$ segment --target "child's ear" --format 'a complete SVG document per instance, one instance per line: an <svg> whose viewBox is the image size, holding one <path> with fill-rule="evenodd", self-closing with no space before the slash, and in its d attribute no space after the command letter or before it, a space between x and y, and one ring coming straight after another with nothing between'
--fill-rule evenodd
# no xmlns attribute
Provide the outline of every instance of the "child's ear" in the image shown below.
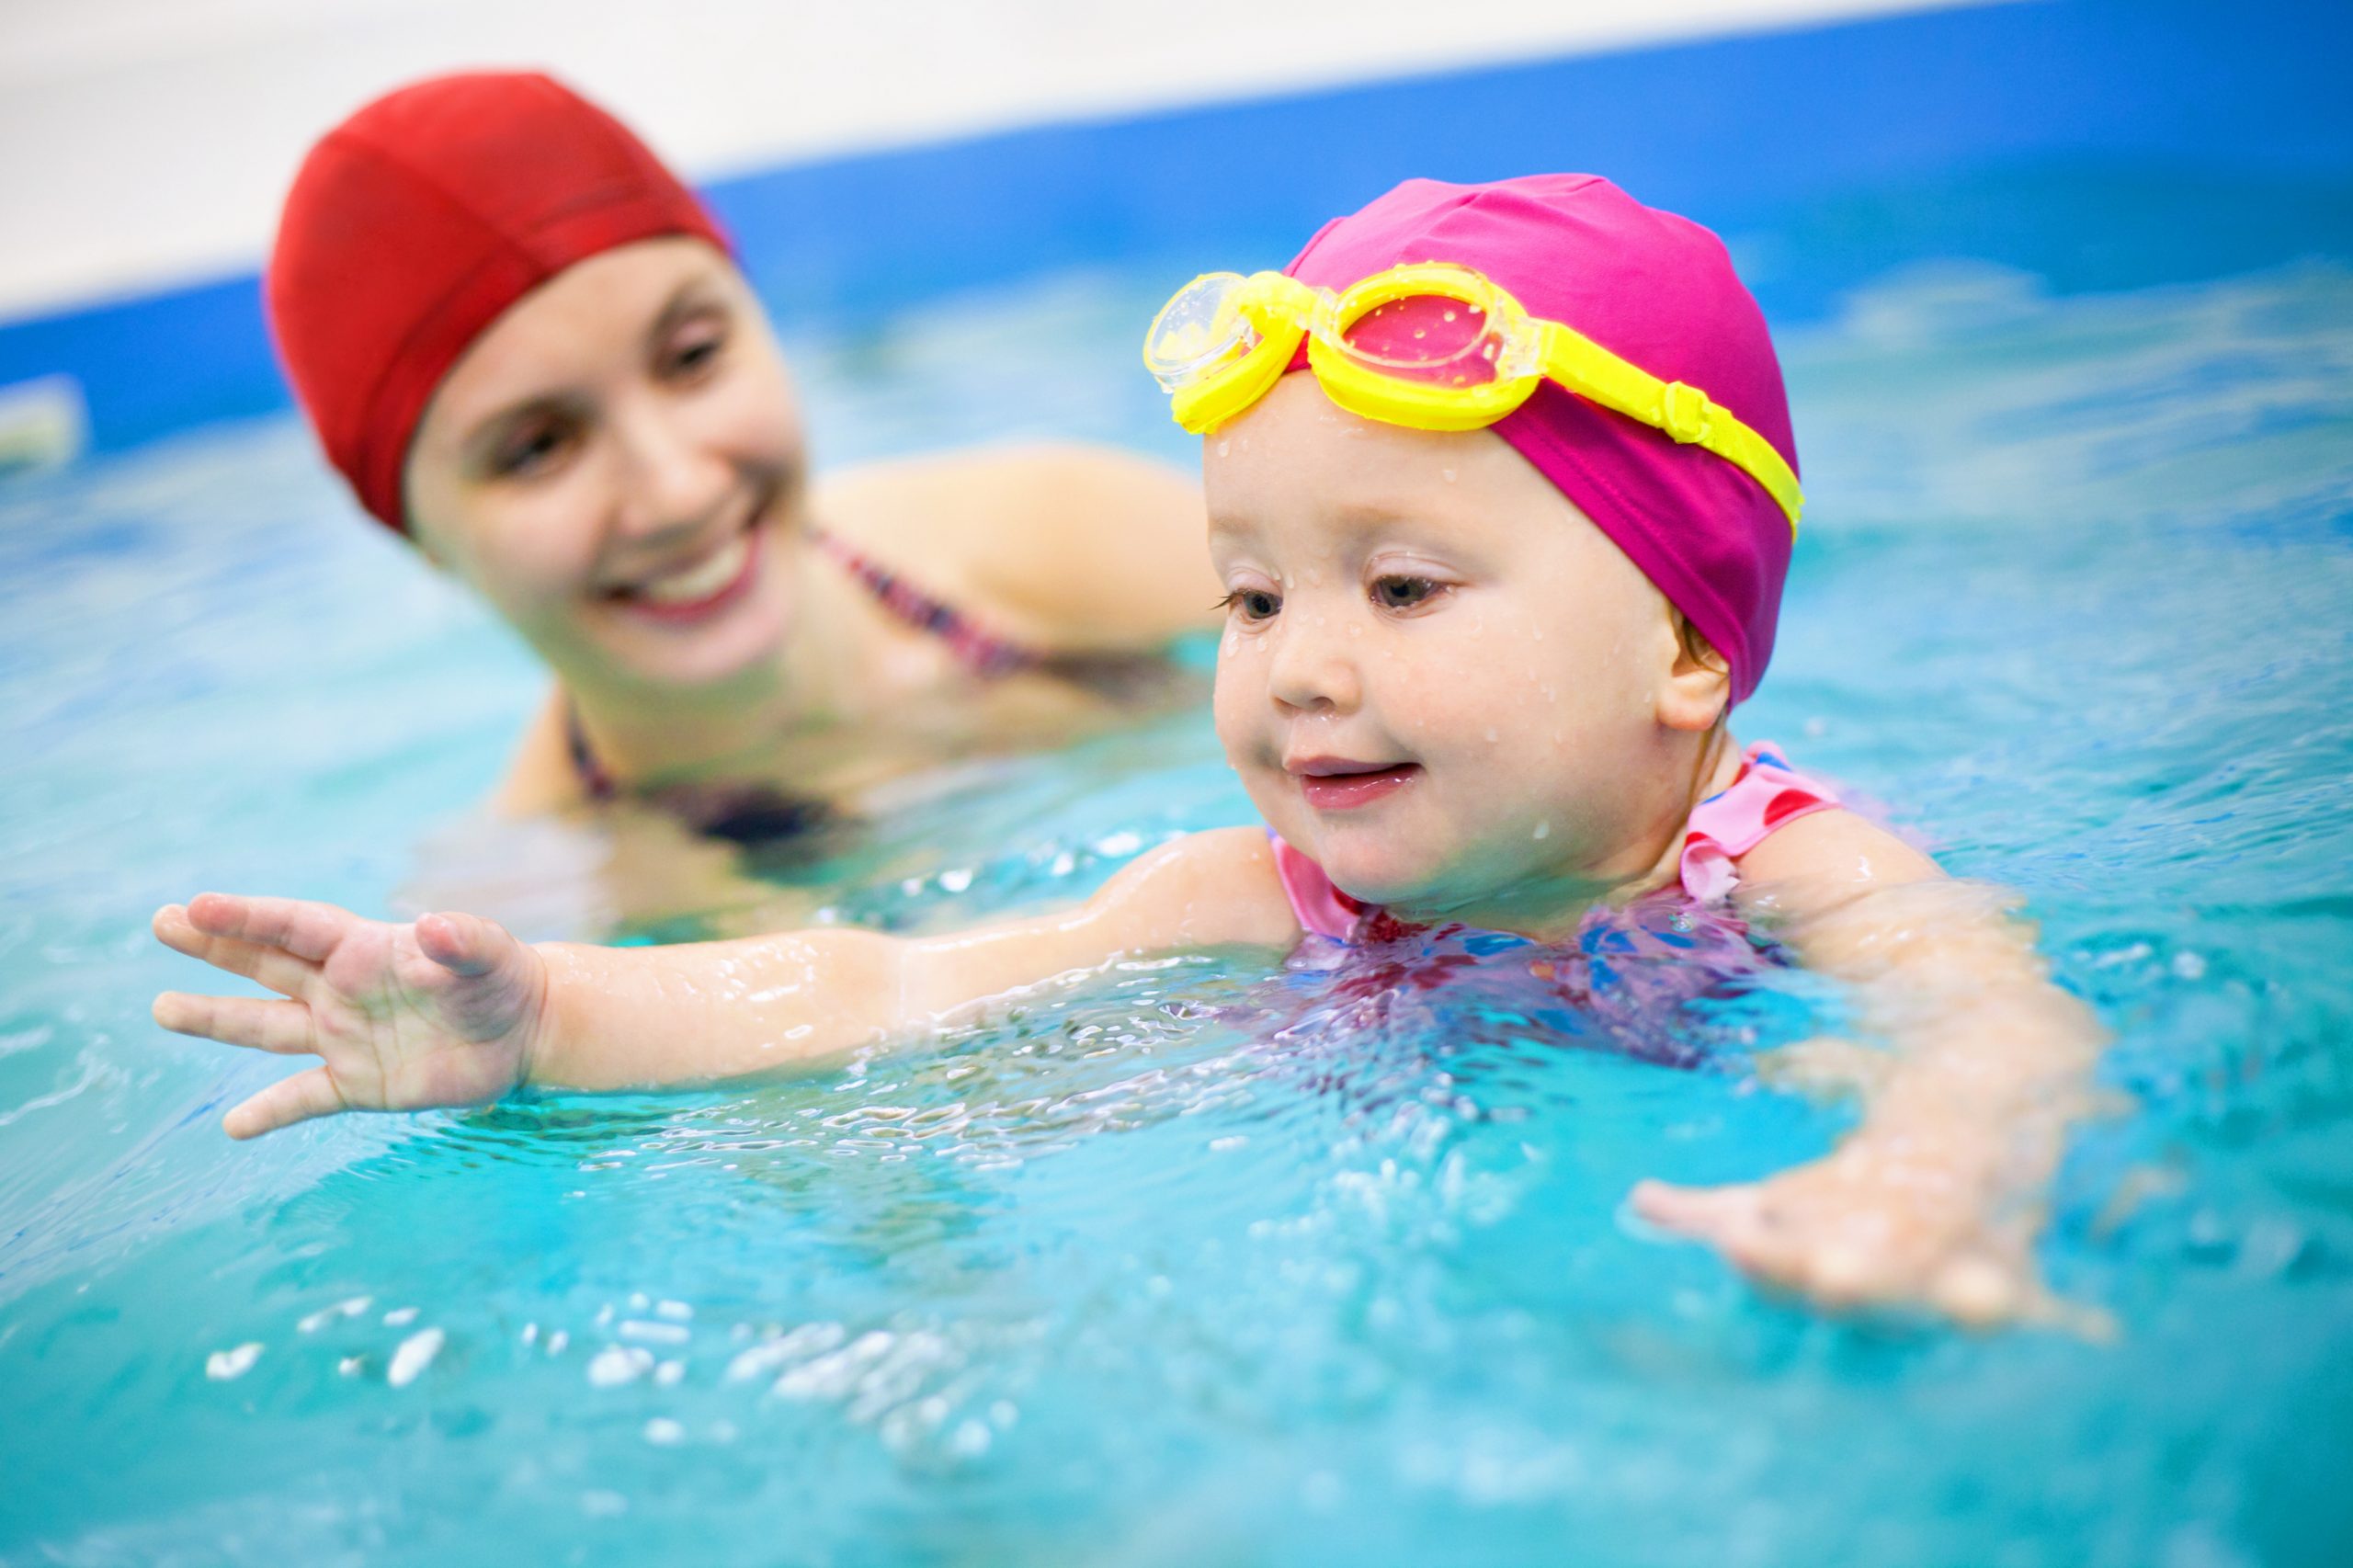
<svg viewBox="0 0 2353 1568"><path fill-rule="evenodd" d="M1656 712L1659 722L1667 729L1695 733L1710 731L1722 720L1730 700L1729 665L1707 640L1680 612L1669 608L1676 649L1669 673L1659 689Z"/></svg>

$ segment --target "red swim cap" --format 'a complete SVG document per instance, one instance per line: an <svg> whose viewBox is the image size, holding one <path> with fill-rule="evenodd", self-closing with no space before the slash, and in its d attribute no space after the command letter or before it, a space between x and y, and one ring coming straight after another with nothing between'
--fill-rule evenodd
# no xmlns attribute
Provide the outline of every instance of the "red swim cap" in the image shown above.
<svg viewBox="0 0 2353 1568"><path fill-rule="evenodd" d="M1401 262L1446 261L1478 270L1513 294L1530 314L1571 326L1658 378L1690 383L1757 432L1796 469L1797 458L1781 373L1760 309L1735 275L1721 240L1696 222L1643 206L1598 176L1546 174L1473 187L1413 179L1318 233L1286 270L1307 283L1339 290ZM1600 528L1729 662L1733 702L1752 693L1769 661L1792 541L1789 517L1757 481L1721 456L1586 401L1546 381L1522 406L1491 426Z"/></svg>
<svg viewBox="0 0 2353 1568"><path fill-rule="evenodd" d="M471 73L431 78L377 98L329 132L310 152L286 200L265 281L267 311L288 376L328 457L375 517L405 532L401 474L414 432L442 378L481 333L523 295L575 263L624 244L664 235L692 235L726 249L726 240L695 197L624 126L562 85L537 73Z"/></svg>

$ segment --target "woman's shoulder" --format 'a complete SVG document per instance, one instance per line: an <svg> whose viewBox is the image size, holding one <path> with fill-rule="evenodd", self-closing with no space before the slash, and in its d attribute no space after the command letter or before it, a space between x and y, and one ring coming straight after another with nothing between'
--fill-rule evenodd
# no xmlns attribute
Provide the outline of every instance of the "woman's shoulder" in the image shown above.
<svg viewBox="0 0 2353 1568"><path fill-rule="evenodd" d="M1006 636L1054 653L1134 651L1210 623L1206 608L1216 595L1207 559L1205 517L1198 484L1169 465L1118 449L1073 444L1022 444L938 454L848 470L820 483L814 512L828 530Z"/></svg>

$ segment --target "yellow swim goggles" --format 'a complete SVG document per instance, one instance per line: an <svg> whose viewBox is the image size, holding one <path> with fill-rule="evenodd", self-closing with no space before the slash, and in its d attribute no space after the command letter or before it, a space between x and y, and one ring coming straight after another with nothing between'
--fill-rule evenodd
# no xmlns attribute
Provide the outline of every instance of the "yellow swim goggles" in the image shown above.
<svg viewBox="0 0 2353 1568"><path fill-rule="evenodd" d="M1245 412L1282 377L1306 336L1310 367L1333 403L1362 417L1427 430L1458 431L1486 427L1520 406L1545 378L1588 401L1720 455L1756 480L1784 510L1795 532L1803 499L1794 472L1770 443L1696 387L1658 379L1561 323L1531 317L1509 293L1475 270L1442 262L1395 266L1336 294L1277 272L1204 274L1177 290L1155 317L1146 335L1143 361L1171 397L1176 422L1196 435L1211 430ZM1427 301L1398 332L1362 331L1370 320L1406 301Z"/></svg>

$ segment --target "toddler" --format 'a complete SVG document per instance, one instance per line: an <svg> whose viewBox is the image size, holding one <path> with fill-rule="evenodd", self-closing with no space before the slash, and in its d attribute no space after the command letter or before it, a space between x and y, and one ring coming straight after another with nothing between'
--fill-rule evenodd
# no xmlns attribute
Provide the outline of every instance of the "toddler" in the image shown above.
<svg viewBox="0 0 2353 1568"><path fill-rule="evenodd" d="M1833 1305L1923 1303L1972 1324L2056 1312L2029 1261L2041 1199L2100 1040L2085 1008L2056 988L1998 898L1952 881L1768 744L1737 744L1726 719L1765 671L1801 503L1785 394L1764 321L1713 234L1588 176L1540 176L1470 187L1414 180L1320 232L1283 274L1210 275L1181 290L1154 324L1145 353L1187 427L1204 433L1211 553L1227 592L1215 693L1217 733L1267 824L1196 834L1141 858L1075 909L914 939L838 928L656 949L522 944L494 924L459 914L388 926L321 904L208 894L156 915L165 944L280 993L284 1001L163 994L154 1012L168 1029L322 1062L233 1108L224 1125L242 1139L325 1113L475 1104L528 1084L590 1090L742 1074L939 1029L1015 993L1068 984L1142 956L1226 945L1284 952L1310 936L1347 943L1443 922L1563 940L1597 908L1657 897L1721 902L1854 991L1858 1025L1887 1050L1817 1041L1782 1054L1787 1073L1861 1092L1866 1115L1831 1155L1757 1183L1702 1191L1644 1183L1632 1205L1650 1222L1712 1243L1749 1273Z"/></svg>

